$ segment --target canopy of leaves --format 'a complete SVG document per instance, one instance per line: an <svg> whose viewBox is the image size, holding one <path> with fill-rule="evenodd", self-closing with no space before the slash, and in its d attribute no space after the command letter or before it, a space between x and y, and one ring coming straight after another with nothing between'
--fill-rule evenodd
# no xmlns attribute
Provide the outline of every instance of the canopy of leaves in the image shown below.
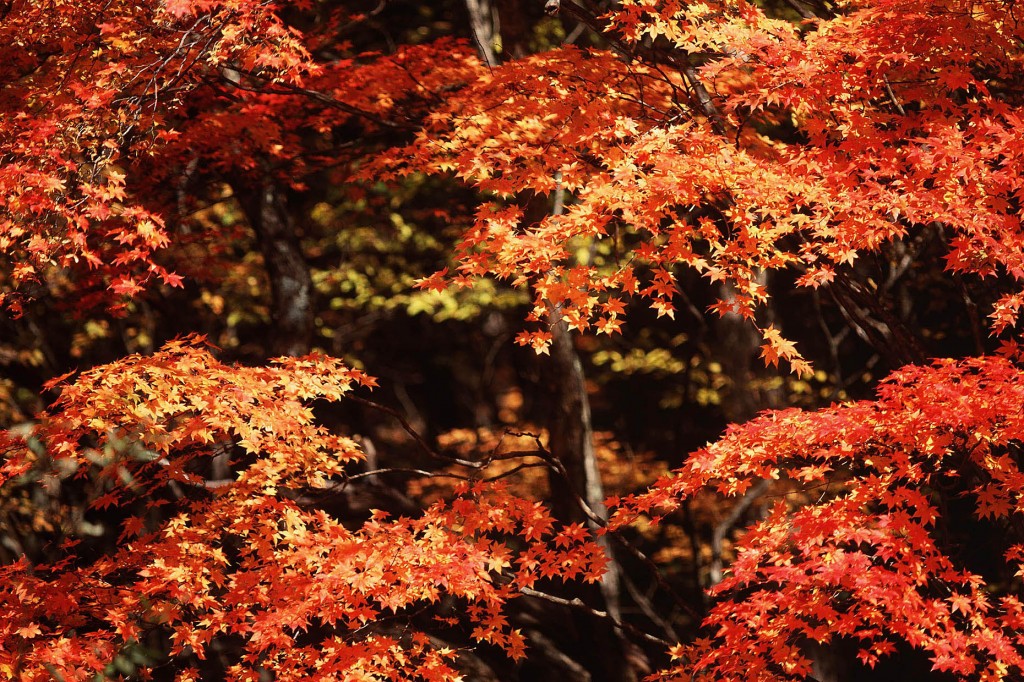
<svg viewBox="0 0 1024 682"><path fill-rule="evenodd" d="M271 257L290 239L324 262L373 241L374 225L402 223L379 198L427 187L414 198L423 225L460 232L451 260L424 278L408 247L392 279L439 291L489 278L529 293L528 330L517 343L547 353L562 322L575 331L620 334L628 309L668 324L694 297L723 319L740 318L757 330L763 362L808 378L814 370L771 301L788 277L798 291L832 293L848 331L908 365L877 386L877 398L809 411L772 411L729 431L648 490L616 499L607 532L621 538L679 509L687 519L701 490L740 500L768 489L779 501L736 541L735 559L693 622L701 636L670 648L676 661L657 674L670 679L804 679L813 673L808 646L854 641L866 666L907 648L925 651L932 669L964 679L1008 679L1024 671L1023 385L1015 342L1024 295L1023 27L1015 3L998 0L790 0L802 20L794 21L771 3L622 0L599 14L572 0L551 0L549 10L591 32L591 48L567 43L491 65L476 56L483 45L425 28L375 42L361 33L384 6L364 14L342 3L235 0L0 2L0 304L11 324L41 300L104 317L75 338L108 339L113 320L154 302L177 327L135 333L139 347L195 329L166 311L191 294L216 315L231 298L281 293ZM0 569L0 675L18 679L92 679L148 641L160 641L177 680L199 679L214 653L231 679L454 679L461 658L448 639L522 658L527 643L507 612L543 579L600 581L609 561L591 526L557 524L542 504L483 474L488 461L441 456L456 467L414 474L459 480L407 515L335 516L324 507L375 474L358 442L327 426L322 414L370 377L319 353L245 365L220 362L195 336L62 377L85 342L75 341L68 358L47 358L46 390L60 394L35 420L0 436L0 508L63 481L83 496L79 518L36 519L52 545L39 561L24 551ZM992 334L1008 338L1003 354L986 355L980 324L973 329L976 357L922 362L927 351L882 300L922 252L905 249L924 235L937 244L944 272L921 275L924 290L942 276L954 283L975 318L979 290ZM249 198L276 186L289 194L293 234L268 238ZM317 262L318 291L341 310L343 268ZM654 364L713 383L711 364L687 356ZM974 532L1002 543L985 562L966 556L964 536ZM116 529L113 547L79 537L92 518ZM370 288L376 261L352 256L359 287ZM350 219L376 218L339 236L341 220L314 220L335 210ZM353 310L399 308L362 294L350 298ZM887 282L857 269L867 259L886 263ZM539 439L532 455L558 470ZM4 419L23 420L28 410L11 407ZM246 314L258 318L267 308L249 301ZM833 356L839 346L819 313ZM692 561L701 554L689 531Z"/></svg>
<svg viewBox="0 0 1024 682"><path fill-rule="evenodd" d="M945 496L960 489L972 499L976 518L996 525L1007 542L1001 549L1008 565L1019 567L1024 548L1012 538L1020 538L1021 489L1020 448L1024 438L1024 385L1019 367L1008 359L995 357L961 362L937 361L930 367L907 367L880 385L878 400L853 403L811 413L798 410L774 412L732 429L720 440L693 454L685 467L644 493L620 500L613 525L624 525L637 514L664 514L709 485L727 496L742 495L759 479L780 480L790 493L813 490L818 500L794 511L784 498L744 536L730 575L715 587L716 603L706 622L714 634L679 654L689 661L681 670L708 670L729 679L757 670L757 679L804 679L812 670L801 643L809 640L825 644L838 637L854 637L861 645L860 658L871 666L902 641L929 651L935 670L999 680L1010 666L1021 667L1024 644L1021 601L1013 593L999 596L1005 576L994 576L996 585L964 567L964 558L951 554Z"/></svg>
<svg viewBox="0 0 1024 682"><path fill-rule="evenodd" d="M540 504L511 497L498 485L463 485L454 499L435 503L418 518L387 519L382 511L354 531L311 506L307 497L330 486L346 486L345 464L363 458L356 445L315 425L310 400L337 400L355 384L373 385L369 378L325 357L280 360L263 369L222 366L194 341L174 343L148 358L134 357L86 372L64 389L52 412L29 434L5 442L4 478L8 486L39 474L35 465L73 470L75 476L100 478L107 492L89 502L90 510L123 509L134 514L121 520L121 548L92 562L75 557L76 540L63 543L68 558L46 566L33 566L25 559L4 567L0 602L9 616L0 627L0 671L16 679L88 679L102 672L115 655L157 629L170 634L172 653L204 659L210 642L219 635L241 636L246 642L229 674L236 679L260 678L253 667L258 661L288 678L402 676L412 679L452 679L451 651L436 650L423 632L392 633L383 627L389 616L455 599L472 626L472 638L502 647L512 657L522 656L523 640L502 615L502 604L542 577L599 579L606 559L579 527L559 530ZM220 452L244 463L231 480L210 481L195 473L197 461ZM152 525L155 510L167 520Z"/></svg>

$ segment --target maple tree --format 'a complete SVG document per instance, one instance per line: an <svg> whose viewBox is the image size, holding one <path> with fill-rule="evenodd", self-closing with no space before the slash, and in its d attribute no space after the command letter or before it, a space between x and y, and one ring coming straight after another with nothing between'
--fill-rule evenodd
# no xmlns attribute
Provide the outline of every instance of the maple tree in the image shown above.
<svg viewBox="0 0 1024 682"><path fill-rule="evenodd" d="M69 464L77 477L97 476L103 493L88 502L91 510L126 509L117 553L82 566L75 559L76 539L62 543L68 557L34 570L25 559L4 567L5 645L0 670L17 679L87 679L103 670L122 649L143 639L147 630L160 627L170 633L172 655L206 656L205 649L218 634L243 635L247 645L228 674L237 679L259 679L259 665L285 677L405 675L411 679L450 679L452 650L433 647L426 634L376 632L371 625L421 603L438 603L443 595L463 601L474 639L499 645L514 657L522 656L523 639L502 614L502 603L543 577L598 579L605 556L578 526L555 530L553 519L539 504L501 494L500 484L467 483L456 498L434 504L420 518L389 520L379 511L355 531L302 502L302 494L345 483L345 465L362 457L355 443L317 426L307 402L314 399L337 400L355 384L372 385L372 380L327 358L286 359L262 369L222 366L194 342L174 342L150 357L134 357L88 371L62 390L52 418L44 419L27 438L7 438L4 482L30 479ZM196 472L198 461L234 445L248 462L231 480L210 481ZM299 640L318 631L325 633L314 649ZM156 509L166 518L154 528L149 520ZM182 670L176 679L192 679L193 671Z"/></svg>
<svg viewBox="0 0 1024 682"><path fill-rule="evenodd" d="M60 396L27 427L5 432L0 485L10 499L47 481L66 481L84 491L83 507L117 529L112 548L57 534L44 562L23 555L1 568L0 672L16 679L88 679L155 638L178 679L198 679L211 652L229 649L219 674L240 679L450 679L460 674L457 640L522 657L527 643L508 612L545 579L600 581L608 563L606 542L683 508L709 489L731 499L769 488L779 501L736 541L735 559L711 593L693 642L666 642L674 660L655 675L668 679L803 679L816 674L811 648L851 640L866 667L909 649L924 650L932 669L966 679L1007 679L1024 671L1024 609L1018 595L1024 559L1020 457L1024 395L1016 338L1024 295L1021 26L1013 2L789 1L785 3L624 1L600 12L573 0L549 0L549 19L590 31L592 48L565 44L500 60L474 14L474 42L445 35L379 48L360 32L379 11L336 3L171 0L93 4L69 0L57 4L11 3L0 6L3 163L0 167L0 304L14 321L42 300L73 298L79 314L131 316L137 302L195 281L227 292L228 271L247 222L267 272L268 317L281 338L267 347L292 356L253 366L223 364L195 336L44 383ZM365 212L371 196L406 193L427 174L476 192L464 206L437 201L429 211L462 229L448 267L419 279L422 290L470 289L488 277L529 292L532 303L518 344L568 359L563 328L613 337L647 305L663 324L699 289L714 317L739 318L758 333L762 361L805 380L815 369L771 301L780 289L831 293L847 327L901 368L877 386L877 399L817 409L772 411L731 430L646 491L612 498L608 527L592 498L562 495L585 522L558 525L544 506L487 477L485 459L446 457L447 470L407 472L462 481L413 514L336 519L321 504L375 474L356 442L325 427L316 410L374 381L333 358L313 353L315 283L299 239L297 197ZM974 285L1003 349L995 354L974 318L975 357L925 362L937 346L917 335L886 300L889 288L925 254L898 250L927 238L941 245L944 278L954 280L975 319ZM965 526L1000 530L997 560L974 567L958 546ZM539 440L529 456L575 482ZM245 219L217 222L206 214L227 198ZM886 282L858 270L868 258L891 261ZM598 613L624 635L635 634L610 604ZM971 500L971 521L954 518L961 499Z"/></svg>
<svg viewBox="0 0 1024 682"><path fill-rule="evenodd" d="M963 678L1003 679L1022 664L1021 600L1015 593L1005 593L955 559L943 541L951 522L941 514L950 494L961 491L974 501L974 516L1001 524L1006 564L1020 570L1019 497L1021 471L1017 460L1022 426L1021 371L1011 358L936 361L932 367L907 367L882 382L877 401L862 401L809 413L795 410L772 413L731 429L721 440L693 454L685 468L675 477L662 479L646 493L621 500L614 525L624 524L637 513L665 513L683 498L709 486L727 495L743 494L758 479L783 479L792 492L806 487L822 491L817 501L794 510L782 500L744 536L730 575L713 588L718 600L705 621L713 635L676 654L687 661L665 675L671 678L706 669L726 678L739 678L756 670L756 679L805 678L813 669L802 642L828 643L839 637L853 638L859 645L858 657L871 667L903 642L928 651L934 670L952 672Z"/></svg>

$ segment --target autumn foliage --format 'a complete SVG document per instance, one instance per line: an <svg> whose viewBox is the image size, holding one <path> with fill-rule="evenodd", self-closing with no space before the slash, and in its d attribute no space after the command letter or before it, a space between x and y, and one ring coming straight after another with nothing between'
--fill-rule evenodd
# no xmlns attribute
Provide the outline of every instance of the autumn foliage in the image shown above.
<svg viewBox="0 0 1024 682"><path fill-rule="evenodd" d="M149 358L134 357L87 372L63 389L50 417L44 418L30 436L6 444L5 482L9 485L53 473L57 466L100 480L103 494L88 502L92 511L123 510L119 551L84 565L75 560L76 540L61 546L68 558L42 568L20 561L3 568L4 648L0 670L15 679L86 679L104 669L120 651L157 627L170 635L172 656L188 651L203 660L205 648L219 635L241 636L246 643L237 665L226 672L236 679L259 679L258 663L284 678L404 676L413 679L449 679L457 674L450 664L454 651L434 648L424 632L382 632L372 626L413 608L455 598L461 605L436 616L457 625L464 613L474 640L500 646L512 657L523 656L524 642L502 614L502 604L541 578L598 580L606 563L602 552L579 527L558 528L540 504L504 495L500 484L466 483L453 499L433 504L420 518L390 520L381 511L353 531L302 500L329 486L346 486L346 466L362 459L356 444L315 425L310 400L337 400L355 384L370 385L373 381L329 358L286 359L262 369L222 366L194 341L173 343ZM197 460L232 451L243 462L231 480L209 481L196 474ZM316 641L316 647L301 644L304 636ZM177 679L192 679L186 669Z"/></svg>
<svg viewBox="0 0 1024 682"><path fill-rule="evenodd" d="M883 382L876 401L864 401L810 413L794 410L773 413L732 429L719 441L693 454L685 467L642 494L619 501L614 524L625 524L636 514L663 514L707 486L729 496L741 495L758 479L781 480L789 491L810 491L815 501L794 511L782 500L745 535L729 576L715 587L716 604L706 621L712 635L679 654L688 662L678 670L709 670L728 678L740 678L748 671L760 671L758 680L811 675L811 664L800 642L828 643L841 636L858 642L860 659L871 666L903 642L927 651L936 669L971 678L999 679L1022 664L1024 607L1016 594L995 595L984 577L967 569L947 544L950 520L942 515L951 494L967 495L974 518L1000 528L1006 564L1020 574L1023 546L1015 541L1022 473L1016 457L1024 426L1024 387L1018 367L1004 357L906 368Z"/></svg>
<svg viewBox="0 0 1024 682"><path fill-rule="evenodd" d="M960 679L1013 680L1024 674L1024 459L1024 387L1018 337L1024 297L1023 27L1013 2L895 2L887 0L692 3L626 0L599 12L569 0L548 2L550 13L590 31L591 46L556 45L488 67L476 42L449 37L370 47L359 32L372 15L340 3L170 0L86 2L0 4L0 305L13 324L40 300L65 314L124 316L153 291L257 277L219 272L241 249L238 233L200 213L233 198L260 237L273 297L283 291L271 255L289 242L268 226L280 204L255 206L277 186L297 197L324 188L312 203L366 207L374 191L399 194L425 179L473 193L470 210L439 204L429 210L463 229L446 268L419 277L421 290L471 289L486 277L527 293L529 303L517 343L548 354L561 324L581 334L620 335L627 315L674 319L697 285L714 292L706 305L713 318L739 318L756 331L763 364L812 378L818 359L796 343L772 308L774 291L830 292L851 330L903 366L878 384L873 398L809 410L777 409L735 426L646 490L609 499L610 519L575 498L590 524L559 522L542 502L509 491L520 464L489 475L487 452L468 458L428 451L438 468L389 470L454 481L411 514L332 515L327 503L380 474L355 439L326 424L323 413L377 381L324 353L232 364L188 328L160 349L53 377L41 387L50 406L1 437L0 494L13 499L58 480L80 492L81 513L116 527L113 547L44 526L52 541L42 562L23 556L0 568L0 679L87 681L154 640L165 648L132 674L192 680L215 650L229 679L457 679L469 653L492 649L519 661L531 646L508 612L540 586L601 582L612 560L607 551L712 492L724 506L766 485L765 514L736 537L734 557L685 641L666 641L651 679L798 680L815 676L814 649L849 643L867 669L898 655L924 655L931 669ZM938 277L985 294L967 306L1002 349L975 334L976 354L938 360L883 301L888 283L858 275L867 258L912 271L923 252L890 250L929 236L941 249ZM522 464L564 472L539 439ZM638 631L610 610L590 609L627 638ZM991 544L983 561L966 550L971 533ZM551 602L578 609L582 601L550 597Z"/></svg>

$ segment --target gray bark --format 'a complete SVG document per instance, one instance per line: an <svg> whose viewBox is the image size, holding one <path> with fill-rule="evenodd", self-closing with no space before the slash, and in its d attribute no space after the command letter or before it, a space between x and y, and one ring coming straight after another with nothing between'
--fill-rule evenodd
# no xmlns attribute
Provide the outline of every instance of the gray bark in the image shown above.
<svg viewBox="0 0 1024 682"><path fill-rule="evenodd" d="M552 495L552 509L556 517L567 523L585 523L596 531L596 526L580 506L583 501L597 517L606 518L605 497L593 443L593 432L590 406L582 364L566 323L560 319L559 306L552 306L553 333L548 370L548 384L552 405L549 427L551 453L565 467L566 479L552 471L549 481ZM578 626L594 644L594 658L586 663L594 680L628 682L636 679L627 655L628 645L620 633L606 623L590 620L578 622ZM597 591L582 595L586 602L618 619L620 615L620 592L618 566L607 538L603 535L599 541L610 560L609 567ZM565 197L559 172L555 177L557 186L553 199L552 214L557 216L563 213Z"/></svg>
<svg viewBox="0 0 1024 682"><path fill-rule="evenodd" d="M594 449L590 407L582 365L565 323L560 321L554 325L550 362L546 363L548 368L548 381L553 403L550 418L550 451L561 463L566 472L568 481L553 473L549 478L552 495L552 511L563 522L585 523L594 527L580 506L577 494L597 516L605 518L604 493ZM597 621L586 614L576 618L582 641L593 641L593 659L584 662L594 680L625 682L637 679L629 663L628 644L618 632L606 622ZM620 587L617 565L606 537L601 537L599 541L611 560L609 568L597 590L583 588L582 599L596 609L606 611L615 618L619 618Z"/></svg>
<svg viewBox="0 0 1024 682"><path fill-rule="evenodd" d="M495 39L498 35L496 26L497 16L493 9L489 0L465 0L470 19L472 33L479 53L486 65L492 68L498 64L498 60L495 50Z"/></svg>

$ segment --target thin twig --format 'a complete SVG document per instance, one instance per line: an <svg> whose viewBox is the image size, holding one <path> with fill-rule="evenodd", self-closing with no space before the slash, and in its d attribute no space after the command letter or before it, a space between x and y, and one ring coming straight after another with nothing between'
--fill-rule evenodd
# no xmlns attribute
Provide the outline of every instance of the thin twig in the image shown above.
<svg viewBox="0 0 1024 682"><path fill-rule="evenodd" d="M607 612L595 609L589 606L579 598L567 599L546 593L527 587L523 587L519 589L522 594L563 606L584 611L595 617L612 622L616 628L655 644L668 648L673 647L676 643L652 635L616 618Z"/></svg>
<svg viewBox="0 0 1024 682"><path fill-rule="evenodd" d="M680 637L669 622L659 615L648 597L642 594L636 585L624 571L622 575L624 585L633 600L648 619L660 628L670 640L676 641L680 641Z"/></svg>
<svg viewBox="0 0 1024 682"><path fill-rule="evenodd" d="M388 414L398 421L402 427L406 431L428 456L438 460L452 462L473 469L481 469L485 463L467 460L451 455L439 453L433 449L419 433L412 427L401 413L392 408L366 399L351 395L344 395L345 399Z"/></svg>
<svg viewBox="0 0 1024 682"><path fill-rule="evenodd" d="M677 607L699 622L703 617L675 592L662 575L660 567L641 550L626 539L617 531L609 529L606 520L597 514L575 489L572 485L564 465L548 451L541 442L538 435L529 433L508 431L509 434L521 437L533 437L537 450L536 456L543 458L550 468L563 479L567 490L586 517L596 526L605 530L608 537L645 565L659 586L673 601Z"/></svg>
<svg viewBox="0 0 1024 682"><path fill-rule="evenodd" d="M395 129L416 130L418 126L406 123L401 123L383 118L375 114L339 100L323 92L283 82L274 83L273 87L256 88L247 86L234 82L229 79L223 79L234 88L259 94L287 94L302 95L320 102L326 105L356 116L364 118L382 126ZM259 80L260 75L242 69L234 68L240 73Z"/></svg>
<svg viewBox="0 0 1024 682"><path fill-rule="evenodd" d="M376 476L388 474L406 474L420 476L427 478L452 478L460 480L469 481L473 479L469 476L448 472L434 472L421 469L401 467L386 467L350 475L346 476L345 480L341 485L365 478L372 478Z"/></svg>
<svg viewBox="0 0 1024 682"><path fill-rule="evenodd" d="M725 519L715 526L712 537L712 558L710 572L710 578L712 585L721 582L723 569L722 554L722 543L726 534L730 531L739 519L755 501L767 491L770 483L770 479L762 479L758 484L748 490L744 496L734 505Z"/></svg>

